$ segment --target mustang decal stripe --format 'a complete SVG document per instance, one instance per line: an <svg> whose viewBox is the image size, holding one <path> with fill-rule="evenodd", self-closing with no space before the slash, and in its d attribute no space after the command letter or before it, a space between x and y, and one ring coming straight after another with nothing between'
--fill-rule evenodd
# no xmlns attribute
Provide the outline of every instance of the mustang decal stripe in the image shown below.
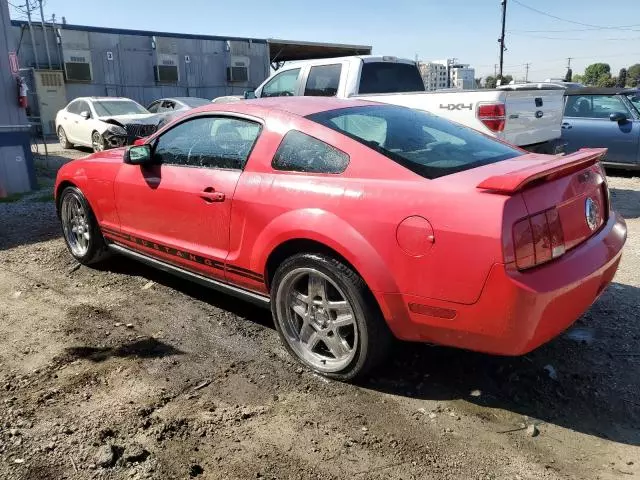
<svg viewBox="0 0 640 480"><path fill-rule="evenodd" d="M161 252L220 270L224 270L225 266L222 262L171 247L151 241L146 240L132 235L116 231L108 227L100 227L105 236L111 237L115 240L123 239L148 248L154 249ZM263 275L257 273L247 269L230 265L227 265L226 270L230 273L248 278L260 282L264 280Z"/></svg>

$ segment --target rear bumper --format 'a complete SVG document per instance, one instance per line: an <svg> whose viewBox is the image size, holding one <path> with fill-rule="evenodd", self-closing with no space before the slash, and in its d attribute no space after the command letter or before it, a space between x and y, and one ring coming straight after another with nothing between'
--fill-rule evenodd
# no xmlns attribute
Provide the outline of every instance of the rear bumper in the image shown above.
<svg viewBox="0 0 640 480"><path fill-rule="evenodd" d="M567 142L561 138L558 138L539 143L523 146L519 147L532 153L548 154L553 155L564 153Z"/></svg>
<svg viewBox="0 0 640 480"><path fill-rule="evenodd" d="M617 270L626 238L626 223L613 211L608 222L598 234L553 262L521 273L510 265L496 264L492 267L478 301L471 306L400 294L383 294L379 300L384 302L389 325L396 336L404 340L429 342L501 355L518 355L525 354L552 339L574 323L592 304L611 282ZM415 313L409 310L408 304L427 305L427 310L438 316Z"/></svg>

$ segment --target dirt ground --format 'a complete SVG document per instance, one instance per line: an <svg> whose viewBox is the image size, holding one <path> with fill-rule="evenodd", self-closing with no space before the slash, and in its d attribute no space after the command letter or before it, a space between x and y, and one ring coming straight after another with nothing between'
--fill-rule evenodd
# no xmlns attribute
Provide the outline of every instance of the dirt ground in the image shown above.
<svg viewBox="0 0 640 480"><path fill-rule="evenodd" d="M0 479L303 479L640 479L640 177L615 173L610 178L614 205L628 219L629 239L617 278L599 301L564 335L522 358L505 358L419 344L399 344L392 353L389 363L359 385L329 382L298 367L281 348L269 312L118 257L101 270L79 267L64 247L49 192L45 189L10 203L0 203ZM51 185L51 174L39 164L44 185Z"/></svg>

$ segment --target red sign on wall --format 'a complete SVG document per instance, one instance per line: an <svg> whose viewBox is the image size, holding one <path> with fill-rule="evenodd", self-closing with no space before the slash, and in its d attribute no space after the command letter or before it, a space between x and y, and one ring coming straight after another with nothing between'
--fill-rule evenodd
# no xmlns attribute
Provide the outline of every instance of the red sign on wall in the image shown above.
<svg viewBox="0 0 640 480"><path fill-rule="evenodd" d="M12 74L17 75L19 72L19 68L18 57L16 53L17 52L9 52L9 58L10 70Z"/></svg>

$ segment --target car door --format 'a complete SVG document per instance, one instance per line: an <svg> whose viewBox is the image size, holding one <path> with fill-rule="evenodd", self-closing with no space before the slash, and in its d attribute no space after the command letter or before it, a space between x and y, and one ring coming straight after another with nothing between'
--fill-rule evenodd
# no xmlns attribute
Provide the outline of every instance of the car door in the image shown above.
<svg viewBox="0 0 640 480"><path fill-rule="evenodd" d="M80 118L80 107L81 101L79 100L70 102L63 113L61 125L64 130L68 140L72 143L81 143L79 139L79 135L78 122Z"/></svg>
<svg viewBox="0 0 640 480"><path fill-rule="evenodd" d="M74 131L77 135L77 142L83 145L91 146L91 137L92 133L96 127L95 122L95 116L87 101L82 100L78 102L78 107L79 113L74 121ZM89 114L88 118L81 116L85 111Z"/></svg>
<svg viewBox="0 0 640 480"><path fill-rule="evenodd" d="M640 137L640 122L628 107L623 98L618 95L610 95L598 94L596 95L573 95L567 97L562 127L562 138L567 142L566 151L573 152L586 147L606 147L608 150L605 161L609 163L626 164L636 164ZM626 114L627 120L619 122L610 120L610 115L617 112Z"/></svg>
<svg viewBox="0 0 640 480"><path fill-rule="evenodd" d="M229 226L232 200L237 182L261 129L261 124L253 119L231 116L198 116L182 121L151 142L154 165L148 166L122 165L115 183L115 201L121 224L121 231L129 245L145 253L211 277L224 278L224 265L229 249Z"/></svg>

